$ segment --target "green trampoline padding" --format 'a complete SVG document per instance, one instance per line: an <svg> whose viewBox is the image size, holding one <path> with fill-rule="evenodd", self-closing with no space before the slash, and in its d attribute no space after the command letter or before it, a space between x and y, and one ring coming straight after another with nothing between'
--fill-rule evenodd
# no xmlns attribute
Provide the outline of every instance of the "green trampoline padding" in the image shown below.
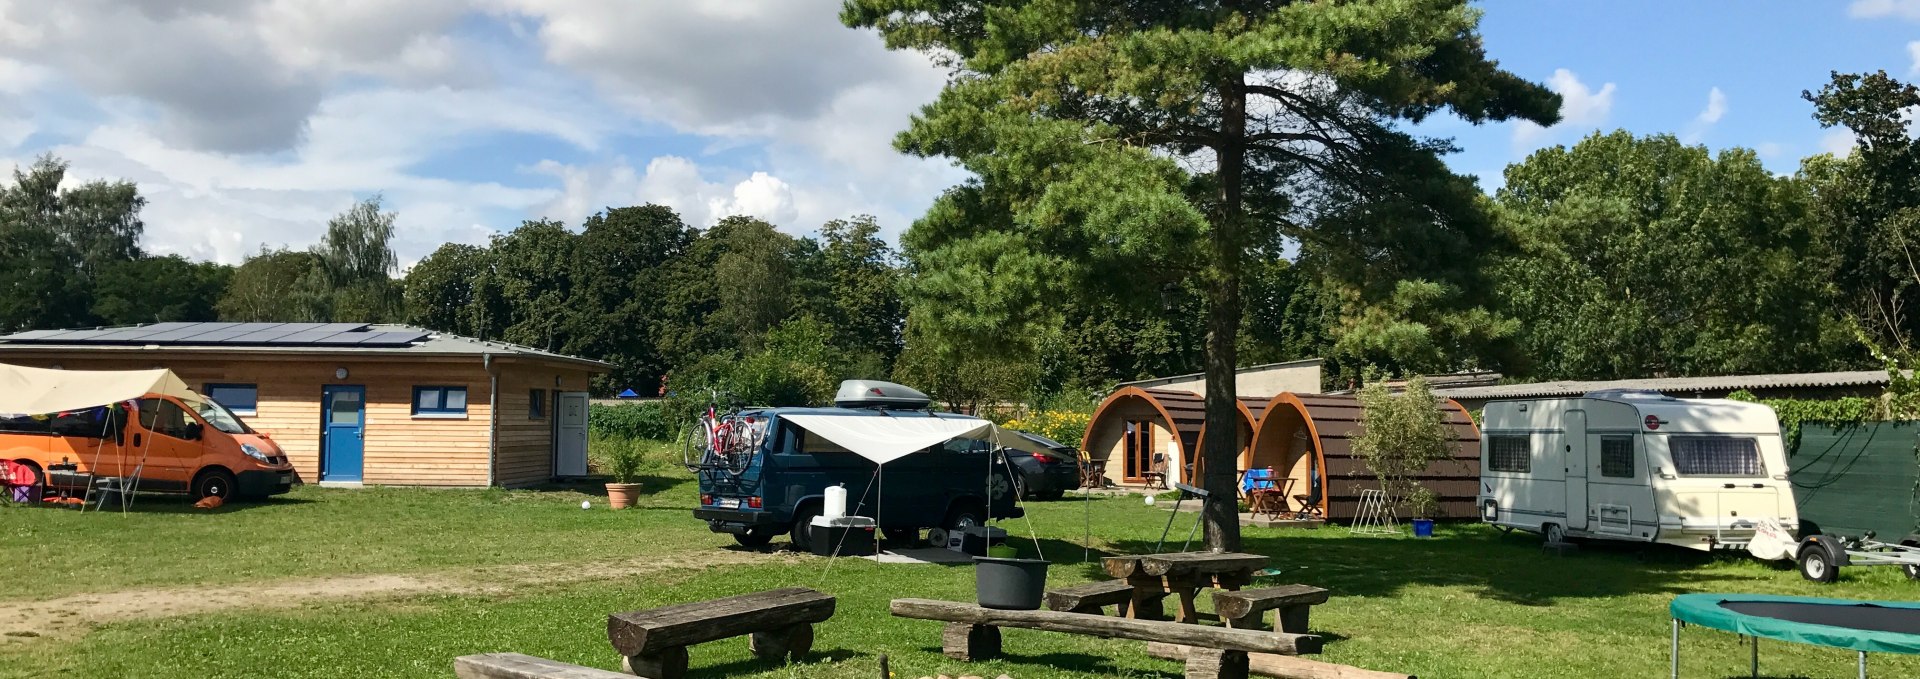
<svg viewBox="0 0 1920 679"><path fill-rule="evenodd" d="M1920 603L1819 598L1750 594L1685 594L1675 598L1669 607L1672 618L1679 621L1755 637L1878 653L1920 654Z"/></svg>

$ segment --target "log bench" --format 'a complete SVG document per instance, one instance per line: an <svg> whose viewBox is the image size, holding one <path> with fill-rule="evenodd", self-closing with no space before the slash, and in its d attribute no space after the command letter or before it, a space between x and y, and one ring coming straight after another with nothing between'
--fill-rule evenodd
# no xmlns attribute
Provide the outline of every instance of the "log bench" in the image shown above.
<svg viewBox="0 0 1920 679"><path fill-rule="evenodd" d="M1377 671L1297 657L1273 654L1249 653L1249 670L1251 674L1290 679L1418 679L1412 675ZM1150 656L1168 660L1183 661L1191 651L1191 647L1157 642L1147 642L1147 651Z"/></svg>
<svg viewBox="0 0 1920 679"><path fill-rule="evenodd" d="M609 639L616 651L624 658L622 667L629 673L648 679L683 679L688 668L686 646L748 634L750 650L761 659L799 659L809 652L814 638L812 624L826 621L834 614L835 598L807 588L788 588L726 598L609 615L607 626Z"/></svg>
<svg viewBox="0 0 1920 679"><path fill-rule="evenodd" d="M1001 626L1142 641L1160 641L1194 647L1186 654L1186 676L1190 679L1243 679L1248 676L1249 653L1293 655L1320 652L1322 639L1318 636L1198 625L1049 610L998 610L965 603L919 599L894 599L889 607L893 616L947 622L942 635L944 654L960 661L986 660L1001 655Z"/></svg>
<svg viewBox="0 0 1920 679"><path fill-rule="evenodd" d="M1045 602L1049 610L1080 613L1103 614L1105 606L1116 606L1116 616L1129 617L1130 603L1134 596L1134 586L1125 580L1104 580L1051 590L1046 593ZM1149 607L1136 617L1147 619L1165 619L1160 598L1153 598Z"/></svg>
<svg viewBox="0 0 1920 679"><path fill-rule="evenodd" d="M1276 610L1277 631L1296 634L1307 634L1311 606L1328 601L1328 591L1317 587L1295 584L1274 587L1233 591L1214 591L1213 596L1216 612L1229 627L1244 629L1266 629L1263 619L1266 611Z"/></svg>

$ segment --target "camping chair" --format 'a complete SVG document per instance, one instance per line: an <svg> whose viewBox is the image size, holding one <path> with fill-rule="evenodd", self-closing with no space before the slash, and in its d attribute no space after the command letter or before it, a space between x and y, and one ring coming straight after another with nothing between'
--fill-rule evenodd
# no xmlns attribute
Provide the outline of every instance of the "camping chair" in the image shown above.
<svg viewBox="0 0 1920 679"><path fill-rule="evenodd" d="M1271 467L1249 469L1244 472L1240 486L1243 497L1248 503L1251 513L1256 516L1266 515L1278 520L1288 510L1283 482L1290 484L1292 478L1277 478Z"/></svg>
<svg viewBox="0 0 1920 679"><path fill-rule="evenodd" d="M1306 494L1297 494L1292 496L1294 500L1300 504L1300 508L1295 514L1295 519L1304 520L1325 519L1319 506L1321 499L1321 484L1317 469L1312 472L1310 480L1310 492Z"/></svg>
<svg viewBox="0 0 1920 679"><path fill-rule="evenodd" d="M1168 462L1166 453L1154 453L1150 470L1144 474L1148 488L1167 490Z"/></svg>

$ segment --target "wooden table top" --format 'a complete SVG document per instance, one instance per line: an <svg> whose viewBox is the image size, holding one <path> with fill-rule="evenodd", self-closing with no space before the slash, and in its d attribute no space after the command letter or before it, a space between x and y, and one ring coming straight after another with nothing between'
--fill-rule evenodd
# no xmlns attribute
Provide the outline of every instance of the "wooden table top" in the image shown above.
<svg viewBox="0 0 1920 679"><path fill-rule="evenodd" d="M1198 575L1244 572L1250 574L1268 564L1268 557L1262 555L1230 552L1181 552L1175 553L1105 557L1102 566L1112 578L1128 578L1137 574L1156 577L1169 576Z"/></svg>

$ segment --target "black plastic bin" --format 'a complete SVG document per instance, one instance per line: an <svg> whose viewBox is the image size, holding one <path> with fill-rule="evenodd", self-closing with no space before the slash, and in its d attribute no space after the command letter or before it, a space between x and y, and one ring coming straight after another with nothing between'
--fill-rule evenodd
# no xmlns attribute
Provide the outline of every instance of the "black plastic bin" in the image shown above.
<svg viewBox="0 0 1920 679"><path fill-rule="evenodd" d="M1046 587L1047 561L1038 559L1001 558L980 556L974 558L976 570L976 593L978 604L986 608L1009 610L1035 610L1040 609Z"/></svg>

